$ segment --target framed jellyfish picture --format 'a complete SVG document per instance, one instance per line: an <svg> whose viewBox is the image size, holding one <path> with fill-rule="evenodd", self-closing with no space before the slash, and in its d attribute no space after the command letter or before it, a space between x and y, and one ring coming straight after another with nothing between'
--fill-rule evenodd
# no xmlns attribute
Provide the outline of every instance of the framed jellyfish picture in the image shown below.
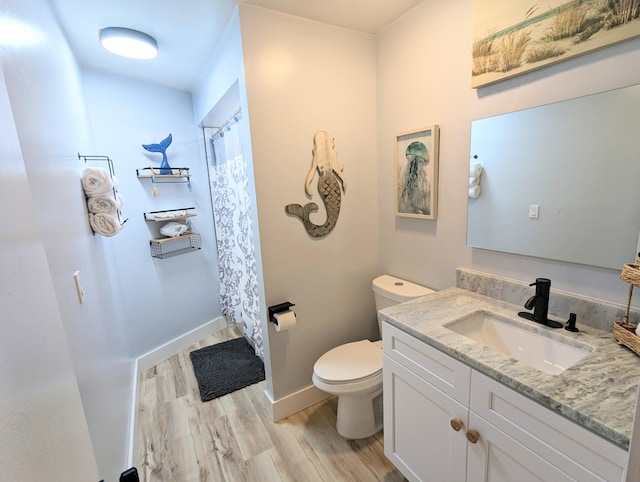
<svg viewBox="0 0 640 482"><path fill-rule="evenodd" d="M418 130L402 133L396 136L395 164L396 188L396 216L433 220L437 220L438 170L439 136L439 128L436 124L429 127Z"/></svg>

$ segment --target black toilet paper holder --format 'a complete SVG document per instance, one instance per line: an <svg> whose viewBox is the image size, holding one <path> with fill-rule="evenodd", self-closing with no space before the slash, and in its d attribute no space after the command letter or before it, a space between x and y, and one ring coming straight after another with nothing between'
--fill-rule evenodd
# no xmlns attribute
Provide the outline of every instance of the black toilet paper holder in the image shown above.
<svg viewBox="0 0 640 482"><path fill-rule="evenodd" d="M278 323L275 318L275 314L287 311L296 304L291 303L287 301L287 302L282 303L268 307L269 321L274 323Z"/></svg>

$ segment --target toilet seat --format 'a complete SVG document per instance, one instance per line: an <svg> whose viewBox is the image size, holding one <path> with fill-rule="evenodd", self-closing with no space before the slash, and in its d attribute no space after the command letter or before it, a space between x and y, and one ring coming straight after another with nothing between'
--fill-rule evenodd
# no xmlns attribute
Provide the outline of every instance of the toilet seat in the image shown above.
<svg viewBox="0 0 640 482"><path fill-rule="evenodd" d="M336 385L366 381L375 378L380 378L382 373L382 351L379 343L373 343L368 340L362 340L341 345L327 352L318 359L314 365L314 378L328 385Z"/></svg>

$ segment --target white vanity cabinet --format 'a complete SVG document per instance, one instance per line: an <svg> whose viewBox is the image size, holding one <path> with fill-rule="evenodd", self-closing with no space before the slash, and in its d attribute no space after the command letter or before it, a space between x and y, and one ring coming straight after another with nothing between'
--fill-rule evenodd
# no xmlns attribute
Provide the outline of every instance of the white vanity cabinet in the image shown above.
<svg viewBox="0 0 640 482"><path fill-rule="evenodd" d="M465 481L467 441L464 435L468 422L468 400L470 368L436 351L427 353L422 350L421 342L405 334L406 338L393 336L391 340L397 350L394 357L384 354L383 361L384 431L385 454L409 480ZM459 433L452 429L452 421L460 427Z"/></svg>
<svg viewBox="0 0 640 482"><path fill-rule="evenodd" d="M493 482L562 481L623 481L627 459L626 451L432 347L388 323L383 323L384 429L385 454L410 481L466 482L487 481Z"/></svg>

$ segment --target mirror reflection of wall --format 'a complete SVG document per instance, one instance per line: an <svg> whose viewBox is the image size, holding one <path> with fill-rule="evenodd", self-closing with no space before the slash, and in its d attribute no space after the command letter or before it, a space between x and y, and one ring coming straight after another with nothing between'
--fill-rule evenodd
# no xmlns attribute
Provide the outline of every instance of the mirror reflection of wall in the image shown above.
<svg viewBox="0 0 640 482"><path fill-rule="evenodd" d="M480 162L483 167L480 197L468 201L467 245L474 247L620 270L623 264L635 261L640 229L640 85L638 85L479 120L472 121L470 154L472 162ZM530 206L539 206L538 218L529 218Z"/></svg>

